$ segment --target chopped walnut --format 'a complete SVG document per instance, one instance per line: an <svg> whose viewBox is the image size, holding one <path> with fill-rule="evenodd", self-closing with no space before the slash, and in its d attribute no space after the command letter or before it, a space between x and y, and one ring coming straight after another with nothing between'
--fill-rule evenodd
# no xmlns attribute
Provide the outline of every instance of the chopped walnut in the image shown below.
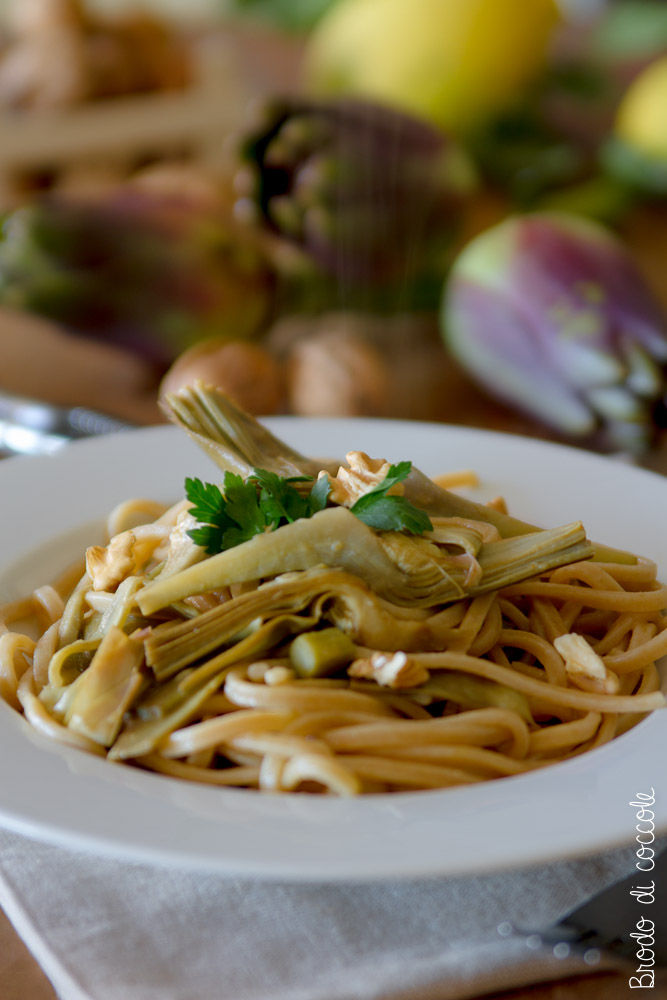
<svg viewBox="0 0 667 1000"><path fill-rule="evenodd" d="M86 567L95 591L110 591L129 575L136 573L153 555L163 545L168 529L164 523L157 521L152 523L142 524L114 535L106 546L90 546L86 553Z"/></svg>
<svg viewBox="0 0 667 1000"><path fill-rule="evenodd" d="M392 653L375 652L368 658L357 659L351 663L347 671L350 676L375 680L379 685L394 688L407 688L419 686L427 681L429 677L428 670L422 665L409 658L403 650Z"/></svg>
<svg viewBox="0 0 667 1000"><path fill-rule="evenodd" d="M583 636L575 633L570 633L557 637L554 641L554 646L565 661L565 667L568 678L578 687L582 690L613 695L617 693L619 689L618 677L606 667L602 659Z"/></svg>
<svg viewBox="0 0 667 1000"><path fill-rule="evenodd" d="M92 546L87 549L85 558L87 571L95 591L109 591L113 589L128 575L133 572L135 565L134 547L135 543L135 537L133 532L128 530L114 536L107 546Z"/></svg>
<svg viewBox="0 0 667 1000"><path fill-rule="evenodd" d="M372 459L362 451L350 451L345 457L348 467L340 466L334 478L324 471L320 472L319 477L328 476L332 489L329 498L334 502L348 507L355 503L357 499L377 486L386 478L390 468L390 463L383 459ZM400 496L404 491L403 485L399 483L392 487L387 493Z"/></svg>

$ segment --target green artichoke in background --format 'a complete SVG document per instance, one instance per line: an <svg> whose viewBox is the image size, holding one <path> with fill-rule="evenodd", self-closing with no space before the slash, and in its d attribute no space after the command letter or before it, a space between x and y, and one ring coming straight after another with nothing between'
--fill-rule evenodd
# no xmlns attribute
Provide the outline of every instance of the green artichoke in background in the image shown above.
<svg viewBox="0 0 667 1000"><path fill-rule="evenodd" d="M570 439L636 453L648 446L654 432L654 414L666 392L667 330L664 317L621 241L597 223L563 213L537 213L508 219L478 236L464 249L451 270L442 305L442 331L449 350L478 382L494 395Z"/></svg>
<svg viewBox="0 0 667 1000"><path fill-rule="evenodd" d="M566 190L590 180L598 172L597 148L611 121L612 99L606 92L606 79L592 68L570 63L552 67L518 104L485 122L469 134L468 145L484 178L508 194L511 201L521 210L535 208L544 196L553 191Z"/></svg>
<svg viewBox="0 0 667 1000"><path fill-rule="evenodd" d="M588 45L581 52L561 54L518 104L481 125L468 136L468 145L483 178L493 187L502 191L518 211L557 209L587 216L609 224L616 224L628 213L636 199L625 183L610 174L601 161L601 152L609 137L623 85L614 68L593 59Z"/></svg>
<svg viewBox="0 0 667 1000"><path fill-rule="evenodd" d="M272 239L278 267L302 269L312 283L319 277L330 280L339 300L346 304L368 304L374 297L395 309L398 297L403 307L436 305L443 273L451 258L453 243L476 179L470 160L461 147L429 124L393 109L362 100L346 99L317 102L288 98L267 108L261 125L245 138L242 149L243 164L237 179L237 216L255 224Z"/></svg>
<svg viewBox="0 0 667 1000"><path fill-rule="evenodd" d="M272 286L267 268L258 251L238 235L217 205L127 184L93 201L48 197L17 209L6 217L0 247L0 304L46 317L77 333L126 346L163 369L191 344L211 336L249 337L255 333L268 312Z"/></svg>

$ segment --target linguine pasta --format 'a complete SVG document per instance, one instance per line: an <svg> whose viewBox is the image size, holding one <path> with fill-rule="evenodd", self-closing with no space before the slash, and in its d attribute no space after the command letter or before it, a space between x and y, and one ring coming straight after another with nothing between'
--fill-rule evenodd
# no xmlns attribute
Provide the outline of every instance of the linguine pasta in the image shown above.
<svg viewBox="0 0 667 1000"><path fill-rule="evenodd" d="M320 560L295 567L292 553L282 566L274 550L263 571L239 572L238 566L254 564L248 541L222 556L207 556L187 535L193 520L186 500L166 509L142 499L121 504L109 517L107 545L89 547L85 560L55 582L0 610L0 696L49 739L175 778L266 791L328 792L339 795L448 787L516 775L581 754L618 736L665 703L655 662L667 653L667 588L657 581L655 565L647 560L560 559L554 567L521 574L513 582L481 587L485 572L495 579L484 553L498 538L497 528L481 519L435 518L425 538L404 540L399 532L376 532L384 551L406 577L409 555L419 562L419 597L393 586L375 587L372 571L357 575L354 558ZM423 584L434 565L460 588L455 599L440 585ZM262 534L254 546L263 560L272 538ZM277 540L295 538L288 525L273 532ZM337 551L352 542L343 534Z"/></svg>

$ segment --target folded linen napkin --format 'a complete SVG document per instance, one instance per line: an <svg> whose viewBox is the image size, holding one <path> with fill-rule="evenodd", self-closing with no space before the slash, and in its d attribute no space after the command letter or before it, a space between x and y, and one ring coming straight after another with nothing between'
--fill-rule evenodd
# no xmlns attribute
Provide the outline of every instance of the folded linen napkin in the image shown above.
<svg viewBox="0 0 667 1000"><path fill-rule="evenodd" d="M0 830L0 903L63 1000L375 1000L457 1000L586 971L591 968L579 954L561 958L535 940L501 935L507 924L547 927L588 896L634 870L634 846L620 848L595 857L564 861L531 869L476 876L346 884L268 882L126 862L41 843Z"/></svg>

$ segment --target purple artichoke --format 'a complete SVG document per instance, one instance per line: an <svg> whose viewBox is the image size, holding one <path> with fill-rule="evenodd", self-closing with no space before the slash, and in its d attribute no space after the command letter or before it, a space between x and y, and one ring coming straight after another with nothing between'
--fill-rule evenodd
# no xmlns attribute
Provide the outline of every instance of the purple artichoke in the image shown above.
<svg viewBox="0 0 667 1000"><path fill-rule="evenodd" d="M0 249L0 303L52 319L74 332L126 346L164 370L186 348L210 336L250 337L255 334L271 308L272 281L264 258L230 222L218 200L180 195L127 183L94 201L51 196L17 209L6 218Z"/></svg>
<svg viewBox="0 0 667 1000"><path fill-rule="evenodd" d="M242 152L244 163L237 180L240 196L237 206L239 217L255 221L276 240L297 253L299 261L348 288L411 283L430 271L442 275L444 264L451 259L452 246L468 197L475 185L475 173L467 154L455 143L427 123L390 108L353 98L318 102L293 99L268 107L262 125L244 141Z"/></svg>
<svg viewBox="0 0 667 1000"><path fill-rule="evenodd" d="M660 309L620 240L600 224L561 213L538 213L508 219L475 238L462 252L451 270L441 312L443 335L450 351L477 381L494 395L569 438L609 448L640 452L651 442L655 424L654 415L664 397L667 354L667 329Z"/></svg>

